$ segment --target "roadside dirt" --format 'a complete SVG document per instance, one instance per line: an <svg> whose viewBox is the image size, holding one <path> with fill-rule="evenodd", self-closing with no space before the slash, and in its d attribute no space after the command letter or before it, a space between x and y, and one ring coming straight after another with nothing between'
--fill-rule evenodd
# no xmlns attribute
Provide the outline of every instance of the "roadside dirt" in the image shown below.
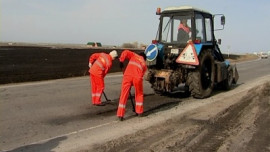
<svg viewBox="0 0 270 152"><path fill-rule="evenodd" d="M239 56L235 55L231 56L224 55L224 56L226 59L227 60L228 60L232 63L244 62L245 61L255 60L259 58L257 55L251 54L247 54L245 55L237 55Z"/></svg>
<svg viewBox="0 0 270 152"><path fill-rule="evenodd" d="M184 151L201 151L205 152L214 151L225 152L229 151L250 152L259 151L266 152L270 151L270 82L269 80L260 85L259 85L250 89L239 99L235 93L234 97L225 99L221 98L219 100L190 111L182 115L167 120L163 123L155 125L128 135L99 144L89 149L81 151L94 151L99 152L108 151L117 152L121 151L136 152L152 152L160 151L164 152L171 151L175 152ZM207 102L210 100L218 100L209 98Z"/></svg>

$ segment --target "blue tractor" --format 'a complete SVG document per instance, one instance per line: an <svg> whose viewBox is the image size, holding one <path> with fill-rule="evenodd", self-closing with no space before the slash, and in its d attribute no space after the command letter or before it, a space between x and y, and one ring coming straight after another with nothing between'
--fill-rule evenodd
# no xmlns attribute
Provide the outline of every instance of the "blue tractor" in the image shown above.
<svg viewBox="0 0 270 152"><path fill-rule="evenodd" d="M221 14L213 15L206 11L188 6L183 6L181 7L171 7L167 8L162 11L158 7L156 14L160 16L160 22L156 39L146 48L145 52L147 59L148 72L146 75L146 80L150 82L153 89L156 93L161 94L173 92L180 86L184 86L191 95L195 98L205 98L210 96L215 85L221 86L225 89L230 89L233 83L235 84L239 77L235 64L234 66L224 59L219 47L219 42L215 38L214 31L223 29L225 24L225 17ZM214 18L218 18L220 18L221 24L219 29L214 29Z"/></svg>

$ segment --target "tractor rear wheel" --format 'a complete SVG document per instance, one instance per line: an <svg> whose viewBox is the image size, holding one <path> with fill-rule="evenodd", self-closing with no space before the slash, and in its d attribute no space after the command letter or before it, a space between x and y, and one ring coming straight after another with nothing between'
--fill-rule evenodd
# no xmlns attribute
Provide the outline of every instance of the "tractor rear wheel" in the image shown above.
<svg viewBox="0 0 270 152"><path fill-rule="evenodd" d="M199 66L196 70L188 73L187 84L189 86L189 90L191 94L194 98L205 98L210 96L212 92L214 85L215 72L214 65L214 59L211 53L211 50L206 50L202 51L199 57L199 62L200 60Z"/></svg>

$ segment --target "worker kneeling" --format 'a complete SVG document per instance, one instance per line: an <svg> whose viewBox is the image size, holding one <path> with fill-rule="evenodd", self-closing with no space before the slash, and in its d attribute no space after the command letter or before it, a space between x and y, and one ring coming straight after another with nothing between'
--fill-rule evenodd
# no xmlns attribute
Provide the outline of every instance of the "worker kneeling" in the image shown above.
<svg viewBox="0 0 270 152"><path fill-rule="evenodd" d="M131 87L132 86L134 86L135 90L135 110L138 115L141 115L143 112L143 103L144 99L143 94L143 76L145 72L147 69L146 65L145 60L146 57L144 53L137 54L128 50L124 50L121 55L119 59L120 63L120 68L123 69L123 63L125 59L126 59L130 60L125 70L122 82L120 99L119 102L117 113L118 118L122 121L124 116L125 112L126 103L128 98Z"/></svg>

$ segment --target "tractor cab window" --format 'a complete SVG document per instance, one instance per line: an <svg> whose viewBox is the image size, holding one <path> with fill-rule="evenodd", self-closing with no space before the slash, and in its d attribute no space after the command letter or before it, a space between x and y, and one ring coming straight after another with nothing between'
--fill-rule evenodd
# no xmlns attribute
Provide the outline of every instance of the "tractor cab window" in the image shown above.
<svg viewBox="0 0 270 152"><path fill-rule="evenodd" d="M201 42L205 42L205 36L204 32L205 34L204 27L204 19L202 15L200 14L196 14L195 22L196 26L196 40L200 40Z"/></svg>
<svg viewBox="0 0 270 152"><path fill-rule="evenodd" d="M202 42L211 42L213 38L212 35L212 21L209 15L209 17L204 17L200 14L196 14L195 22L196 26L196 40L200 40Z"/></svg>
<svg viewBox="0 0 270 152"><path fill-rule="evenodd" d="M211 19L209 18L205 18L205 22L206 34L206 41L210 42L209 41L211 42L212 40L212 34Z"/></svg>
<svg viewBox="0 0 270 152"><path fill-rule="evenodd" d="M165 16L164 18L163 16L162 29L161 35L162 33L161 39L163 42L172 43L182 43L186 44L189 39L191 39L191 17L189 16Z"/></svg>
<svg viewBox="0 0 270 152"><path fill-rule="evenodd" d="M163 17L162 28L162 32L159 32L163 35L162 36L161 40L164 42L171 42L171 34L170 36L171 30L171 18L169 17Z"/></svg>

